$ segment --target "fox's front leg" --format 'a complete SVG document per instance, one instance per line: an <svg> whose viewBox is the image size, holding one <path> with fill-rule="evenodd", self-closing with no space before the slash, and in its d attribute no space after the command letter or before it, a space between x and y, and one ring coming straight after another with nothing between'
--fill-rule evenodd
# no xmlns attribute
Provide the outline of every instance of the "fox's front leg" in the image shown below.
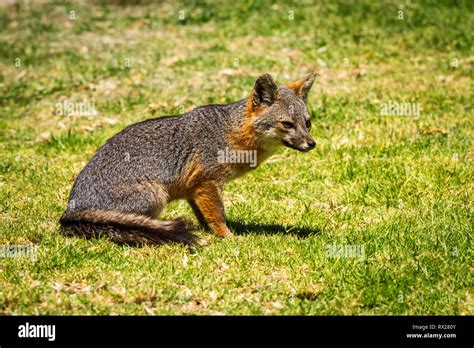
<svg viewBox="0 0 474 348"><path fill-rule="evenodd" d="M189 197L188 202L192 209L199 223L203 228L208 229L209 229L209 227L202 213L196 203L194 198L190 198Z"/></svg>
<svg viewBox="0 0 474 348"><path fill-rule="evenodd" d="M226 220L224 207L220 192L220 188L218 184L212 181L208 181L201 184L194 190L192 198L189 201L198 219L202 223L206 223L209 228L213 231L216 236L224 238L231 237L232 235L226 224Z"/></svg>

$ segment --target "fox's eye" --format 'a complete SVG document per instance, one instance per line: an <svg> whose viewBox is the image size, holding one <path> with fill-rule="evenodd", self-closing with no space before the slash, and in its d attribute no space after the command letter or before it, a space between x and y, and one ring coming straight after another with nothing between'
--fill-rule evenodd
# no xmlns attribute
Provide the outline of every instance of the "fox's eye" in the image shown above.
<svg viewBox="0 0 474 348"><path fill-rule="evenodd" d="M305 124L307 129L310 129L311 127L311 121L309 120L307 120Z"/></svg>
<svg viewBox="0 0 474 348"><path fill-rule="evenodd" d="M294 128L294 124L292 122L284 121L280 123L285 127L283 128L289 129Z"/></svg>

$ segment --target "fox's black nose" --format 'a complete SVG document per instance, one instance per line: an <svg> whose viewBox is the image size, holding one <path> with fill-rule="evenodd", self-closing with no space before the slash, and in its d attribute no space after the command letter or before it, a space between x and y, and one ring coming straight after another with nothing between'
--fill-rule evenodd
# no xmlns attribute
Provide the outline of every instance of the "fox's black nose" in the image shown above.
<svg viewBox="0 0 474 348"><path fill-rule="evenodd" d="M307 142L308 147L309 149L313 149L316 145L316 143L313 139L309 139Z"/></svg>

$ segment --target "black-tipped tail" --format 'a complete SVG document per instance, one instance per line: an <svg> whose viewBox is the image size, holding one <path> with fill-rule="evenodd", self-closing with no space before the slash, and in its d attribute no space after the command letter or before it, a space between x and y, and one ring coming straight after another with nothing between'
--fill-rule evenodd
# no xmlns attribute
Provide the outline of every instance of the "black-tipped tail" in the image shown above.
<svg viewBox="0 0 474 348"><path fill-rule="evenodd" d="M155 220L145 216L115 212L98 210L88 210L86 211L67 213L60 218L61 232L68 236L83 236L87 238L95 238L104 236L119 244L142 245L159 245L172 242L188 245L193 245L197 243L198 237L192 233L192 229L184 220L180 218L168 221Z"/></svg>

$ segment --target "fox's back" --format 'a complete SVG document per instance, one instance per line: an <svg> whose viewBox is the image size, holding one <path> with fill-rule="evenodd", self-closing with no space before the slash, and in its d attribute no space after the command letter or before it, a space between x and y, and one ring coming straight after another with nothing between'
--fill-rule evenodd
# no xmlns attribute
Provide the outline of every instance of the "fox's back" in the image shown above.
<svg viewBox="0 0 474 348"><path fill-rule="evenodd" d="M193 110L181 116L167 116L146 120L129 126L108 140L96 153L79 175L71 192L71 199L78 203L84 200L83 196L87 196L87 200L91 205L94 199L104 198L109 191L116 190L121 184L140 184L148 181L158 183L167 187L172 186L179 179L186 167L192 162L199 161L207 172L200 175L212 175L218 166L217 159L217 150L228 147L226 135L227 129L238 122L229 112L224 105L206 105Z"/></svg>

